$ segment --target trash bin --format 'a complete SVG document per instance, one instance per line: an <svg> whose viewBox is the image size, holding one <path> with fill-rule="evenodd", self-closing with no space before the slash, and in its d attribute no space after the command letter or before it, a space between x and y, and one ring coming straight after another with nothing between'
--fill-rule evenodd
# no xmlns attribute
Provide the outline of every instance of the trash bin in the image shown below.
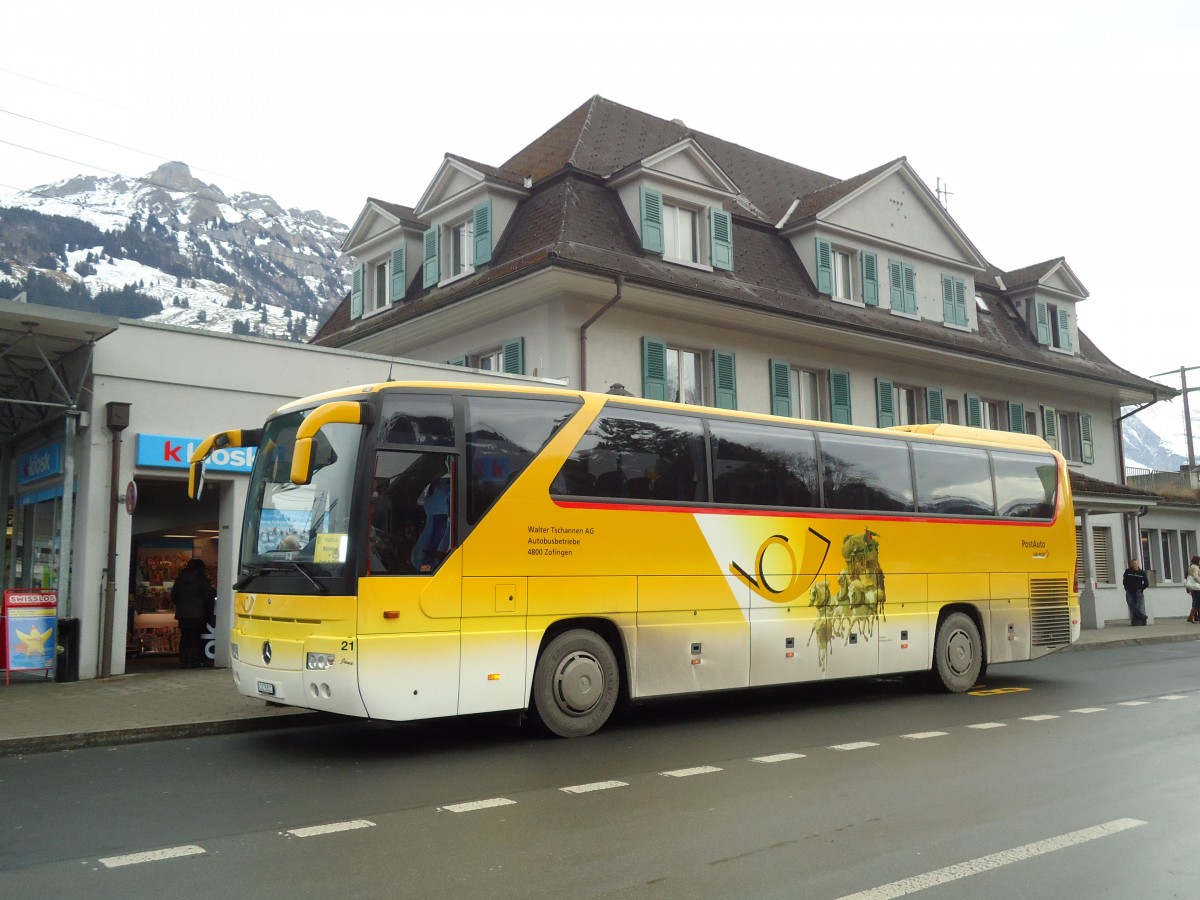
<svg viewBox="0 0 1200 900"><path fill-rule="evenodd" d="M57 645L55 669L55 682L74 682L79 680L80 622L79 618L58 618L57 623Z"/></svg>

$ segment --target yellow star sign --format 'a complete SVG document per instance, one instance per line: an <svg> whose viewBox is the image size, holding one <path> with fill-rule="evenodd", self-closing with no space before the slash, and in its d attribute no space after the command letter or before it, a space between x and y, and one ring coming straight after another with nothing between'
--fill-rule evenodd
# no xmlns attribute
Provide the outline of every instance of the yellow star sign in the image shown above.
<svg viewBox="0 0 1200 900"><path fill-rule="evenodd" d="M53 630L40 631L36 625L33 625L30 633L24 633L19 630L15 631L24 648L24 655L32 657L43 655L45 651L45 645L47 641L53 634Z"/></svg>

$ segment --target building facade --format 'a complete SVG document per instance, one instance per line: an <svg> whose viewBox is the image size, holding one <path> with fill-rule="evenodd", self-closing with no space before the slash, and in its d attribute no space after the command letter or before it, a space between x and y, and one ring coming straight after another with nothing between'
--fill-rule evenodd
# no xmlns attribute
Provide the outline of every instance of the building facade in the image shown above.
<svg viewBox="0 0 1200 900"><path fill-rule="evenodd" d="M193 448L206 436L222 429L259 427L272 411L298 397L355 385L391 380L533 380L496 373L490 376L459 367L158 325L0 300L0 335L9 366L0 382L0 430L4 431L0 463L12 518L1 562L7 588L54 591L59 619L69 621L78 642L68 666L81 678L122 674L130 667L172 663L179 646L169 589L179 569L194 556L204 560L217 593L216 620L209 649L217 666L227 665L229 631L243 507L253 454L237 448L213 454L200 501L187 498L188 460Z"/></svg>
<svg viewBox="0 0 1200 900"><path fill-rule="evenodd" d="M1122 484L1121 407L1152 403L1176 392L1115 366L1078 328L1078 310L1090 294L1062 257L1003 272L986 259L903 157L843 180L749 150L732 142L594 96L502 164L492 166L448 154L413 207L369 198L342 248L358 262L351 292L314 338L313 343L493 371L562 379L574 387L861 425L943 422L1041 435L1065 455L1075 479L1085 628L1124 616L1123 594L1097 578L1097 548L1109 545L1108 562L1138 549L1137 504L1108 487Z"/></svg>

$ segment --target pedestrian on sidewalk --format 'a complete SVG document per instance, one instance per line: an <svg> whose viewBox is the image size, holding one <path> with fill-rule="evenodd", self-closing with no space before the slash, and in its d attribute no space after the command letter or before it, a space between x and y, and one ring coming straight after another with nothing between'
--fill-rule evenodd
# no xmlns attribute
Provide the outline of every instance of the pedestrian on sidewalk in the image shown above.
<svg viewBox="0 0 1200 900"><path fill-rule="evenodd" d="M186 565L173 584L171 594L175 609L175 618L179 622L180 638L179 650L181 667L186 668L200 667L204 661L203 643L203 632L215 603L215 591L207 579L205 562L198 558L192 558Z"/></svg>
<svg viewBox="0 0 1200 900"><path fill-rule="evenodd" d="M1190 623L1200 624L1200 555L1192 555L1185 584L1191 600L1191 608L1187 620Z"/></svg>
<svg viewBox="0 0 1200 900"><path fill-rule="evenodd" d="M1148 618L1145 611L1144 592L1149 587L1148 578L1137 559L1131 559L1123 575L1123 583L1132 626L1143 626L1147 624Z"/></svg>

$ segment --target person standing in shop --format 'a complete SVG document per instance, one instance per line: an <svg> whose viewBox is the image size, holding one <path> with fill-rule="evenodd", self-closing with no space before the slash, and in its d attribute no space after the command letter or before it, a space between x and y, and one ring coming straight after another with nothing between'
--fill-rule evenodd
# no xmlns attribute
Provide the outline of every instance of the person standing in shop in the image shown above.
<svg viewBox="0 0 1200 900"><path fill-rule="evenodd" d="M185 566L172 587L171 595L175 608L175 617L179 624L180 636L180 665L184 668L200 667L204 662L203 634L210 612L215 606L215 591L207 579L205 562L198 558L193 558Z"/></svg>

